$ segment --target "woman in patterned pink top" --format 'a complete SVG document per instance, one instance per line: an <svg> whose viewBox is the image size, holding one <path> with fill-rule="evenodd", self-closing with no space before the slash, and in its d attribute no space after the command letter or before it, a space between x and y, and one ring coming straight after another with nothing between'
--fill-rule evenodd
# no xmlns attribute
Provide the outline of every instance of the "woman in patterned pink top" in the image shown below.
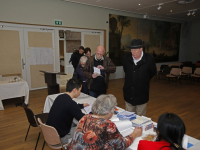
<svg viewBox="0 0 200 150"><path fill-rule="evenodd" d="M142 133L142 129L140 128L135 128L135 130L129 135L125 137L122 136L113 122L109 120L113 115L116 104L117 106L116 97L112 95L100 95L93 104L92 108L92 112L93 114L86 115L80 120L78 125L77 126L75 133L71 142L68 146L68 149L72 150L103 150L107 149L112 150L121 150L125 149L131 145L136 137L140 136Z"/></svg>

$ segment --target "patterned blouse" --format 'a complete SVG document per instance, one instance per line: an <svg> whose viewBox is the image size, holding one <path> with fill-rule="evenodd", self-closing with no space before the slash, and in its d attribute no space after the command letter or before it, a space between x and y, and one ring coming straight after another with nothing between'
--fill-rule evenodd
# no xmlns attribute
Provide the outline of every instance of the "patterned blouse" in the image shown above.
<svg viewBox="0 0 200 150"><path fill-rule="evenodd" d="M71 150L106 150L104 149L111 150L121 150L125 149L131 145L133 141L134 140L132 135L131 135L124 137L121 135L116 126L112 121L100 118L94 118L91 114L87 114L89 115L86 115L80 120L78 125L77 126L75 133L71 142L70 144L69 142L68 149Z"/></svg>

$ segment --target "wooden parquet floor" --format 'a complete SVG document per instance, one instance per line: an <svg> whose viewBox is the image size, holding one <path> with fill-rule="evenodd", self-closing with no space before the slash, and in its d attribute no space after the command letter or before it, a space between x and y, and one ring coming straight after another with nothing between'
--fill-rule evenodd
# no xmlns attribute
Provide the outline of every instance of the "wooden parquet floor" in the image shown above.
<svg viewBox="0 0 200 150"><path fill-rule="evenodd" d="M186 134L187 134L195 138L200 139L200 83L196 83L192 84L184 81L182 87L179 83L175 83L155 82L153 78L150 84L150 99L147 105L147 117L153 118L151 119L157 122L158 117L163 113L168 112L172 112L178 114L183 120L186 126ZM3 103L5 110L0 111L0 150L21 150L34 149L39 131L41 129L31 127L29 133L28 137L26 141L24 141L27 130L29 125L23 108L19 106L17 108L15 105L18 101L22 101L22 98L13 98L15 99L4 100ZM35 114L41 113L43 109L45 100L47 95L47 89L40 90L30 91L29 102L29 108L31 108ZM119 108L120 107L125 108L125 103L123 98L123 94L122 90L124 82L124 79L117 79L115 80L110 80L109 85L108 94L114 94L117 98ZM42 134L41 134L37 149L42 149L42 145L44 140ZM46 145L44 149L49 150L51 149ZM64 92L63 88L60 92Z"/></svg>

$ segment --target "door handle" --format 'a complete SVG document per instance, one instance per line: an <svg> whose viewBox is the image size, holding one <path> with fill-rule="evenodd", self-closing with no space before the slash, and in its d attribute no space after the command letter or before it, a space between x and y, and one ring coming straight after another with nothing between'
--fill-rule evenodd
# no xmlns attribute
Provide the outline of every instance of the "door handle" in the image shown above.
<svg viewBox="0 0 200 150"><path fill-rule="evenodd" d="M23 58L22 61L22 68L24 69L25 64Z"/></svg>

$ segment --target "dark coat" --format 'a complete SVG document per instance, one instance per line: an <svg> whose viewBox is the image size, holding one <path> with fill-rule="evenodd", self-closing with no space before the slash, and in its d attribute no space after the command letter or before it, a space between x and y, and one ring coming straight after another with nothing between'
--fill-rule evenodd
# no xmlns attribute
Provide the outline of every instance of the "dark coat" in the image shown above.
<svg viewBox="0 0 200 150"><path fill-rule="evenodd" d="M86 79L83 75L83 67L80 65L78 65L74 74L73 77L82 80L80 81L84 81L83 82L81 93L82 91L83 93L88 94L87 80Z"/></svg>
<svg viewBox="0 0 200 150"><path fill-rule="evenodd" d="M93 81L92 75L94 71L93 67L94 65L94 55L92 56L88 59L84 68L83 69L83 75L87 78L88 88L89 90L91 85L92 85ZM111 60L111 59L105 56L104 57L103 64L105 76L105 80L106 86L108 89L108 85L109 77L110 73L114 73L116 71L116 67L115 66Z"/></svg>
<svg viewBox="0 0 200 150"><path fill-rule="evenodd" d="M80 58L85 55L83 54L79 54L79 51L74 52L71 56L70 61L70 63L71 61L74 68L75 70L77 66L78 66Z"/></svg>
<svg viewBox="0 0 200 150"><path fill-rule="evenodd" d="M125 101L133 105L139 105L147 103L149 99L149 88L150 80L156 73L156 66L154 58L150 55L146 53L143 53L143 57L142 58L137 64L137 65L134 64L132 54L130 53L124 57L123 67L125 74L125 81L123 89L124 97Z"/></svg>

